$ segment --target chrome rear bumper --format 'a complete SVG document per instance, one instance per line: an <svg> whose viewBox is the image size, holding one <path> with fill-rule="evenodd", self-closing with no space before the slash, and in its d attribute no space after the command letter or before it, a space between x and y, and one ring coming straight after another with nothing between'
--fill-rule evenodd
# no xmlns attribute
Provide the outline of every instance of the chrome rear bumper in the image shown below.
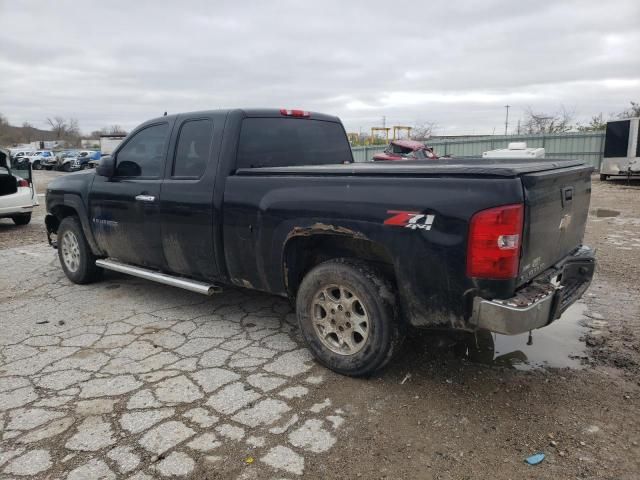
<svg viewBox="0 0 640 480"><path fill-rule="evenodd" d="M471 324L478 328L486 329L495 332L510 335L518 334L546 326L561 316L564 311L584 294L591 282L595 268L594 252L589 247L582 247L536 278L529 284L516 292L514 297L502 300L491 300L478 297L474 297L471 320Z"/></svg>

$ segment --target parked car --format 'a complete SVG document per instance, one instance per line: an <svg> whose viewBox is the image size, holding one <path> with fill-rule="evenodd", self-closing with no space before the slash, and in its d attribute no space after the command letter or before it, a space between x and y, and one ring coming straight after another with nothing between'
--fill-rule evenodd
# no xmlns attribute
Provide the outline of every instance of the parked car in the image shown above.
<svg viewBox="0 0 640 480"><path fill-rule="evenodd" d="M78 162L76 167L82 170L94 167L89 163L92 161L99 161L101 157L101 153L98 151L88 150L84 150L86 151L81 151L77 158Z"/></svg>
<svg viewBox="0 0 640 480"><path fill-rule="evenodd" d="M589 207L592 168L580 161L502 160L465 159L404 162L393 165L388 162L354 163L347 136L338 117L295 110L248 109L211 111L165 116L143 123L109 156L103 157L97 169L54 179L48 186L46 226L50 242L57 247L62 270L71 281L80 284L96 281L105 268L205 294L218 293L223 285L232 285L279 294L294 301L300 330L318 361L341 374L365 376L383 367L397 351L410 326L474 331L485 329L505 334L528 332L557 320L588 288L595 268L594 252L582 244Z"/></svg>
<svg viewBox="0 0 640 480"><path fill-rule="evenodd" d="M92 150L84 150L82 151L76 151L65 154L58 162L58 169L69 172L69 171L82 170L91 168L89 161L100 158L100 153Z"/></svg>
<svg viewBox="0 0 640 480"><path fill-rule="evenodd" d="M32 154L36 152L34 150L26 149L10 149L11 157L13 159L18 159L24 157L24 156Z"/></svg>
<svg viewBox="0 0 640 480"><path fill-rule="evenodd" d="M92 168L96 168L99 164L101 158L110 155L99 151L99 155L95 155L89 162L89 167Z"/></svg>
<svg viewBox="0 0 640 480"><path fill-rule="evenodd" d="M33 207L38 205L37 196L32 180L31 169L31 165L29 161L23 158L12 161L8 150L0 149L0 218L11 218L16 225L25 225L30 223Z"/></svg>
<svg viewBox="0 0 640 480"><path fill-rule="evenodd" d="M29 157L33 170L40 170L44 168L52 162L55 162L55 157L54 153L50 150L42 150L35 152L35 154Z"/></svg>
<svg viewBox="0 0 640 480"><path fill-rule="evenodd" d="M410 160L417 160L438 159L439 157L434 153L433 148L427 146L421 142L410 140L393 140L383 152L375 154L372 159L375 161L387 161Z"/></svg>

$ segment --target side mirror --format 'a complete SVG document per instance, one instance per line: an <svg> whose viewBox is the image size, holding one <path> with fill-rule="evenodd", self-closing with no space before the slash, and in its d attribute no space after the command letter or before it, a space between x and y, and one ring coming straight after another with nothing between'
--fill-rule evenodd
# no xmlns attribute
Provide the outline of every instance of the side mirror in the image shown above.
<svg viewBox="0 0 640 480"><path fill-rule="evenodd" d="M96 174L105 177L110 178L115 174L115 169L116 159L110 155L106 155L101 158L99 163L96 169Z"/></svg>

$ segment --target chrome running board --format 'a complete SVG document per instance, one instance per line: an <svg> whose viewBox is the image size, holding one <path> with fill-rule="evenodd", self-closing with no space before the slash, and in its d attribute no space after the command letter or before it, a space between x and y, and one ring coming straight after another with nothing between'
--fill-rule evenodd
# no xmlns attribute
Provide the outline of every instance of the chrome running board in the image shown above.
<svg viewBox="0 0 640 480"><path fill-rule="evenodd" d="M102 268L134 276L159 283L184 289L194 292L206 295L211 295L222 292L222 287L218 285L205 283L181 277L174 276L158 272L141 267L133 266L109 259L97 259L95 264Z"/></svg>

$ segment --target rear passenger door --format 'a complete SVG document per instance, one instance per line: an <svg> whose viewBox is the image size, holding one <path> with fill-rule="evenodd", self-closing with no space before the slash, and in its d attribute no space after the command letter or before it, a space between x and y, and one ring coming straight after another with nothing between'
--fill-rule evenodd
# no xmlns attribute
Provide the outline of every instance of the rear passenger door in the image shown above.
<svg viewBox="0 0 640 480"><path fill-rule="evenodd" d="M213 231L221 213L215 210L213 204L214 183L217 171L219 148L224 121L224 117L213 112L209 114L194 116L187 115L178 117L173 132L165 175L161 191L162 246L169 271L204 280L215 280L219 278L220 272L217 264Z"/></svg>

